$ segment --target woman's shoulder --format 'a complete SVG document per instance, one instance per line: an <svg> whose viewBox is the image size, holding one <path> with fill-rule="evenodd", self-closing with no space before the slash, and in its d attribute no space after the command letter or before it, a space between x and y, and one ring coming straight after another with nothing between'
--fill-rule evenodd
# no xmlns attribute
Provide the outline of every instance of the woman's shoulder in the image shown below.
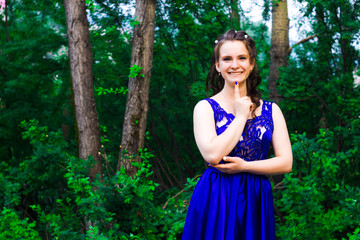
<svg viewBox="0 0 360 240"><path fill-rule="evenodd" d="M220 104L218 103L216 95L211 97L205 98L203 99L198 102L195 107L196 109L197 107L204 108L202 107L209 108L211 106L213 108L218 105Z"/></svg>
<svg viewBox="0 0 360 240"><path fill-rule="evenodd" d="M263 107L267 107L271 109L271 110L275 110L276 111L280 110L280 108L278 104L272 101L263 99L260 99L260 102L262 102Z"/></svg>
<svg viewBox="0 0 360 240"><path fill-rule="evenodd" d="M274 102L267 100L261 99L263 103L263 109L264 109L269 112L270 112L274 120L278 119L279 117L282 118L283 116L283 114L280 107L279 106L276 102Z"/></svg>
<svg viewBox="0 0 360 240"><path fill-rule="evenodd" d="M194 112L208 112L212 110L212 105L211 103L212 99L210 98L206 98L201 100L195 105L194 110Z"/></svg>
<svg viewBox="0 0 360 240"><path fill-rule="evenodd" d="M195 106L193 112L193 118L194 122L198 122L199 121L203 123L207 121L214 121L214 113L215 115L214 106L209 102L209 98L207 98L199 101Z"/></svg>
<svg viewBox="0 0 360 240"><path fill-rule="evenodd" d="M261 99L259 100L265 104L269 105L273 105L275 103L269 100Z"/></svg>
<svg viewBox="0 0 360 240"><path fill-rule="evenodd" d="M261 108L263 112L262 113L264 113L264 112L270 114L270 117L271 115L273 119L275 119L282 116L283 115L281 110L278 104L274 102L269 100L261 99L262 104Z"/></svg>

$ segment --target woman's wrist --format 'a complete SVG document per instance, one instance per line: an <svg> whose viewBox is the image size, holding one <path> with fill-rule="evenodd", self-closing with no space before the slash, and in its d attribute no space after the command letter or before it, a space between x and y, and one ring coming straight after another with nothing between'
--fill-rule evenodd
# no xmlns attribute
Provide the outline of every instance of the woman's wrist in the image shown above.
<svg viewBox="0 0 360 240"><path fill-rule="evenodd" d="M251 162L249 161L244 160L243 163L242 170L240 171L245 172L249 172L251 168Z"/></svg>
<svg viewBox="0 0 360 240"><path fill-rule="evenodd" d="M246 123L246 122L248 118L249 117L242 115L244 114L238 114L236 115L235 116L234 121L237 120L242 123Z"/></svg>

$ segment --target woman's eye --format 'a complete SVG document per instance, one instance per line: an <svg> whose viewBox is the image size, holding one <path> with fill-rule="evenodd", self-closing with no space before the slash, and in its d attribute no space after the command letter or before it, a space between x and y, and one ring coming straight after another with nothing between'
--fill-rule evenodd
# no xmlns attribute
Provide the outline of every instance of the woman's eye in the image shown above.
<svg viewBox="0 0 360 240"><path fill-rule="evenodd" d="M240 57L240 60L246 60L246 57Z"/></svg>
<svg viewBox="0 0 360 240"><path fill-rule="evenodd" d="M231 58L225 58L222 60L227 61L231 60L229 59Z"/></svg>

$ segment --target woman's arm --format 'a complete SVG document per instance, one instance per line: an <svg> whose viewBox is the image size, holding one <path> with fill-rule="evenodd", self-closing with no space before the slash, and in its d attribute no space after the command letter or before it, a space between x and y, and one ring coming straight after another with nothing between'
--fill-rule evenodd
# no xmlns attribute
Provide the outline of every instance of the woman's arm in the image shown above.
<svg viewBox="0 0 360 240"><path fill-rule="evenodd" d="M222 164L210 165L215 167L221 171L228 173L248 172L256 174L267 175L273 175L285 173L290 172L292 168L293 158L292 154L291 145L285 120L283 115L279 107L275 104L273 104L273 115L274 129L273 134L272 141L275 157L269 159L257 161L246 161L240 158L236 157L224 157L224 160L228 162L227 164Z"/></svg>
<svg viewBox="0 0 360 240"><path fill-rule="evenodd" d="M194 113L194 132L195 140L199 150L203 156L204 160L211 164L216 164L220 162L224 156L228 155L235 146L240 139L242 132L246 122L246 119L239 118L235 118L229 125L227 129L221 134L217 135L215 126L214 115L213 111L209 103L205 101L201 101L195 106Z"/></svg>
<svg viewBox="0 0 360 240"><path fill-rule="evenodd" d="M249 97L240 97L239 91L239 87L235 85L235 117L226 130L221 134L217 136L213 111L211 105L206 101L201 101L194 107L194 134L197 145L205 161L211 164L217 164L221 161L223 157L230 153L240 139L241 136L248 117L250 113L250 107L252 103Z"/></svg>

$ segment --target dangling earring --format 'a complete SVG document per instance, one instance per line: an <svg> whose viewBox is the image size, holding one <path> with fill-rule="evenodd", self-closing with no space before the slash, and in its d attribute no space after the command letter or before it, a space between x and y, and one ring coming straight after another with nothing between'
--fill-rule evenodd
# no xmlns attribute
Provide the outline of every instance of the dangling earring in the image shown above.
<svg viewBox="0 0 360 240"><path fill-rule="evenodd" d="M219 77L221 75L220 71L219 73Z"/></svg>

